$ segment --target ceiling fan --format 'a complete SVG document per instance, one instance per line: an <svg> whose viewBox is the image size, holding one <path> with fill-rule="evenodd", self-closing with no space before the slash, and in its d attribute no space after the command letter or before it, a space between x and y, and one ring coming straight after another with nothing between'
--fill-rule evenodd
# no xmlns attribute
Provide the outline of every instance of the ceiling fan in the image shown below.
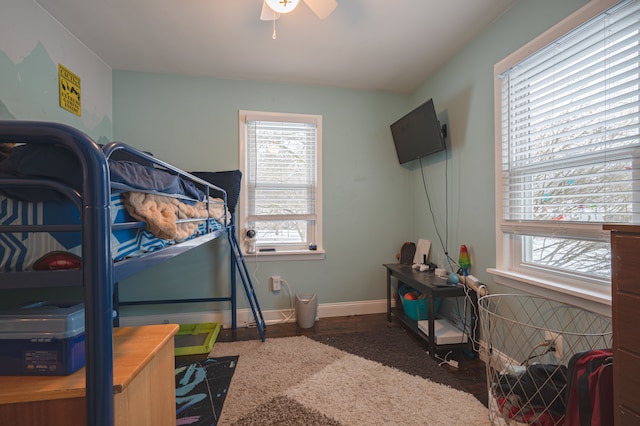
<svg viewBox="0 0 640 426"><path fill-rule="evenodd" d="M295 9L301 0L264 0L260 17L261 20L268 21L279 19L280 14L289 12ZM322 20L328 17L333 12L337 5L336 0L303 0L304 3Z"/></svg>

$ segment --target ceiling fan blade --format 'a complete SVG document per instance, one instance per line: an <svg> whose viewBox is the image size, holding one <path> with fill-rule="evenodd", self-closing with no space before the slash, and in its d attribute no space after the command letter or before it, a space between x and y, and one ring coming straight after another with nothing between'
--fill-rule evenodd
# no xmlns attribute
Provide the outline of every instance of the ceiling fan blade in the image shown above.
<svg viewBox="0 0 640 426"><path fill-rule="evenodd" d="M266 1L263 1L262 9L261 11L260 20L265 21L269 21L276 20L280 18L280 14L276 12L267 5Z"/></svg>
<svg viewBox="0 0 640 426"><path fill-rule="evenodd" d="M337 6L336 0L304 0L308 7L322 20L329 16L333 12Z"/></svg>

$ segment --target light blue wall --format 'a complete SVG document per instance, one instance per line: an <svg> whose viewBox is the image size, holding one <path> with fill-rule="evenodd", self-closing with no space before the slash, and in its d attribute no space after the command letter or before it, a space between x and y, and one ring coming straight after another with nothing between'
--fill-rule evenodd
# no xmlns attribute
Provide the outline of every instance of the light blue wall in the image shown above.
<svg viewBox="0 0 640 426"><path fill-rule="evenodd" d="M11 0L0 7L0 60L3 82L17 74L22 81L43 68L23 60L34 50L41 65L44 51L49 58L51 71L37 78L34 84L44 84L42 92L30 92L34 85L15 91L15 83L0 85L1 117L53 119L74 124L90 132L111 121L111 94L113 98L113 138L132 144L186 170L221 170L238 168L238 109L321 114L324 120L323 162L324 240L327 253L324 261L268 262L248 262L263 309L281 309L289 307L287 292L275 294L268 292L268 276L279 274L299 293L318 292L320 304L383 299L384 295L384 262L393 262L402 242L425 237L433 242L431 261L441 260L443 253L426 200L419 165L398 166L388 125L431 96L449 127L451 151L424 160L424 170L437 226L451 256L457 261L459 244L468 244L473 260L472 272L486 282L492 282L484 270L495 265L494 147L493 130L493 64L583 5L587 0L521 0L411 95L404 95L325 88L119 71L109 72L109 68L32 1ZM219 294L228 280L228 249L225 241L216 241L129 280L122 286L124 297L195 297ZM87 122L60 115L56 105L43 106L43 92L56 90L54 64L63 63L82 77ZM204 310L202 306L153 307L152 311ZM448 233L445 229L445 194L448 194ZM39 40L45 41L44 49L36 48ZM110 127L99 134L109 137Z"/></svg>
<svg viewBox="0 0 640 426"><path fill-rule="evenodd" d="M112 70L98 57L32 0L3 0L0 6L0 119L37 120L59 122L73 126L85 132L98 142L106 142L112 139ZM59 106L58 72L59 63L80 77L82 110L80 117Z"/></svg>
<svg viewBox="0 0 640 426"><path fill-rule="evenodd" d="M521 0L496 21L419 88L413 95L412 105L417 105L429 98L433 98L438 111L445 112L448 116L451 145L446 164L443 160L444 154L431 160L424 169L428 188L440 234L445 238L445 169L448 177L448 248L449 254L457 263L461 244L466 244L471 253L472 273L490 286L490 291L498 291L486 269L495 266L496 239L495 234L495 200L494 193L495 175L493 65L587 3L587 0ZM414 229L416 234L433 241L432 258L442 259L444 251L434 230L423 187L421 175L417 169L412 175L412 199L414 203Z"/></svg>
<svg viewBox="0 0 640 426"><path fill-rule="evenodd" d="M385 295L385 271L381 264L394 261L402 243L412 238L411 227L410 172L398 165L388 124L408 111L409 99L404 95L325 88L119 71L114 71L114 136L188 171L212 171L238 168L238 110L253 110L321 114L323 118L323 201L325 261L248 262L263 310L289 308L289 298L285 289L277 295L268 291L268 276L281 275L289 284L294 293L317 293L320 304L384 299ZM225 288L228 279L225 260L228 254L225 242L216 242L130 279L121 286L124 298L179 296L194 297L220 293L214 289ZM168 306L161 309L199 311L197 306Z"/></svg>

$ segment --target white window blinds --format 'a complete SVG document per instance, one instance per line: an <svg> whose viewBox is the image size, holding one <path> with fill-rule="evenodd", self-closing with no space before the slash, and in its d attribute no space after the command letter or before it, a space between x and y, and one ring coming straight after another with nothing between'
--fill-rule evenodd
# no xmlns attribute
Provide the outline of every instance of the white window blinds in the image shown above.
<svg viewBox="0 0 640 426"><path fill-rule="evenodd" d="M508 221L547 221L640 223L638 190L640 149L639 127L640 1L627 1L619 4L606 13L574 30L549 46L500 75L502 82L502 132L503 218Z"/></svg>
<svg viewBox="0 0 640 426"><path fill-rule="evenodd" d="M282 122L247 120L247 149L249 197L248 202L248 221L265 220L273 221L288 220L315 220L316 151L316 125L310 123Z"/></svg>

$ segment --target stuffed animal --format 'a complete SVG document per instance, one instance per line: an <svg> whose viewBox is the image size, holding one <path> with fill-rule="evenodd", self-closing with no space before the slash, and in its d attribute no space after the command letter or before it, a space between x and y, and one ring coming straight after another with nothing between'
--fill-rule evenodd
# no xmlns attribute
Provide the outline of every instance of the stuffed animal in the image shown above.
<svg viewBox="0 0 640 426"><path fill-rule="evenodd" d="M5 159L10 155L13 148L15 147L16 143L12 143L6 142L8 143L0 143L0 161L4 160Z"/></svg>

